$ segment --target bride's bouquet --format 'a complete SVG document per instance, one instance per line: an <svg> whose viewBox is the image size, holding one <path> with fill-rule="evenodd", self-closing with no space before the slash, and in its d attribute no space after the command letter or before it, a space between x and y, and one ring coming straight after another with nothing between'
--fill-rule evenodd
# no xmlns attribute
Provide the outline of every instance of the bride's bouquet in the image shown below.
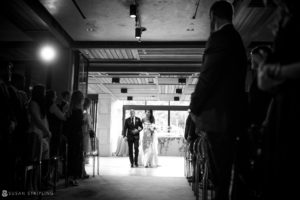
<svg viewBox="0 0 300 200"><path fill-rule="evenodd" d="M156 129L155 125L153 124L152 123L149 127L150 133L151 131L151 137Z"/></svg>

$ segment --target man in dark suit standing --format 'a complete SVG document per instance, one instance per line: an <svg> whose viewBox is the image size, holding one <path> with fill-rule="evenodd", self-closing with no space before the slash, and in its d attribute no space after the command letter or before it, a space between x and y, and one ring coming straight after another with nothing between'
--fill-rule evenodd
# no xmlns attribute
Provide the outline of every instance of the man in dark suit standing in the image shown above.
<svg viewBox="0 0 300 200"><path fill-rule="evenodd" d="M225 1L216 1L210 9L211 33L207 43L204 55L203 70L200 74L196 87L191 97L191 101L190 106L192 118L196 125L196 130L201 134L205 134L210 144L209 156L212 170L212 178L216 191L216 200L225 200L229 199L229 190L232 165L233 165L235 140L236 136L243 131L245 123L245 118L244 114L246 104L245 87L247 60L246 52L241 37L232 24L233 8L229 2Z"/></svg>
<svg viewBox="0 0 300 200"><path fill-rule="evenodd" d="M124 126L123 133L122 132L123 137L127 138L129 150L129 157L131 165L131 167L138 167L139 141L139 134L140 132L143 128L142 122L139 118L135 116L135 112L132 108L130 111L130 117L125 120ZM134 160L133 157L133 147L134 145L135 155Z"/></svg>

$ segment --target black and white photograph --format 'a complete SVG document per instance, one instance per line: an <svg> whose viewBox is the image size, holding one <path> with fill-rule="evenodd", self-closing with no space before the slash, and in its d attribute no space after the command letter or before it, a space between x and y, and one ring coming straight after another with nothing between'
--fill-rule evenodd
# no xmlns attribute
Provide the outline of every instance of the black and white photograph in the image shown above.
<svg viewBox="0 0 300 200"><path fill-rule="evenodd" d="M288 200L297 199L298 193L299 161L298 136L300 129L300 2L296 0L1 0L0 8L0 199L41 200L263 200Z"/></svg>

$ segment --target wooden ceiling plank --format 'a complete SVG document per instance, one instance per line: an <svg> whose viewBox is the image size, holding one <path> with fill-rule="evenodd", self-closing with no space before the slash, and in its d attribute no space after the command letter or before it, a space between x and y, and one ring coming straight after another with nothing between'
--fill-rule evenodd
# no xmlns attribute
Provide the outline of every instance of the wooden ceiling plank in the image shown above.
<svg viewBox="0 0 300 200"><path fill-rule="evenodd" d="M91 51L93 54L95 58L99 58L104 59L103 55L97 50L99 49L91 49Z"/></svg>
<svg viewBox="0 0 300 200"><path fill-rule="evenodd" d="M113 56L110 49L104 49L108 57L108 59L113 60Z"/></svg>
<svg viewBox="0 0 300 200"><path fill-rule="evenodd" d="M118 57L118 59L124 59L124 58L122 54L120 49L115 49L116 53Z"/></svg>
<svg viewBox="0 0 300 200"><path fill-rule="evenodd" d="M104 59L108 59L108 57L105 50L103 49L102 49L97 50L100 52Z"/></svg>
<svg viewBox="0 0 300 200"><path fill-rule="evenodd" d="M110 51L112 55L114 60L117 60L118 58L118 56L115 50L116 49L110 49Z"/></svg>
<svg viewBox="0 0 300 200"><path fill-rule="evenodd" d="M125 49L120 49L120 51L123 56L123 58L128 59L130 58L128 57L126 52Z"/></svg>
<svg viewBox="0 0 300 200"><path fill-rule="evenodd" d="M134 59L134 57L132 53L131 49L125 49L126 52L129 59L132 59L130 60Z"/></svg>
<svg viewBox="0 0 300 200"><path fill-rule="evenodd" d="M134 42L111 41L74 41L71 48L75 49L82 48L111 48L116 49L120 48L125 49L144 49L151 48L149 49L171 48L169 49L176 48L205 48L206 41L202 41L184 42L151 42L143 41L142 43Z"/></svg>
<svg viewBox="0 0 300 200"><path fill-rule="evenodd" d="M140 57L137 49L131 49L132 54L135 60L140 60Z"/></svg>

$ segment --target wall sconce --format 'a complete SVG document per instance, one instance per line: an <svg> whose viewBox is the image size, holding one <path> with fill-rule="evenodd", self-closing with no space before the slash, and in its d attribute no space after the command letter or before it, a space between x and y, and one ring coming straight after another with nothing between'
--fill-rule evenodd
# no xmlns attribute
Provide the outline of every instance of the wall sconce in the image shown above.
<svg viewBox="0 0 300 200"><path fill-rule="evenodd" d="M137 8L135 4L131 4L130 7L130 17L132 18L136 18L137 12Z"/></svg>

